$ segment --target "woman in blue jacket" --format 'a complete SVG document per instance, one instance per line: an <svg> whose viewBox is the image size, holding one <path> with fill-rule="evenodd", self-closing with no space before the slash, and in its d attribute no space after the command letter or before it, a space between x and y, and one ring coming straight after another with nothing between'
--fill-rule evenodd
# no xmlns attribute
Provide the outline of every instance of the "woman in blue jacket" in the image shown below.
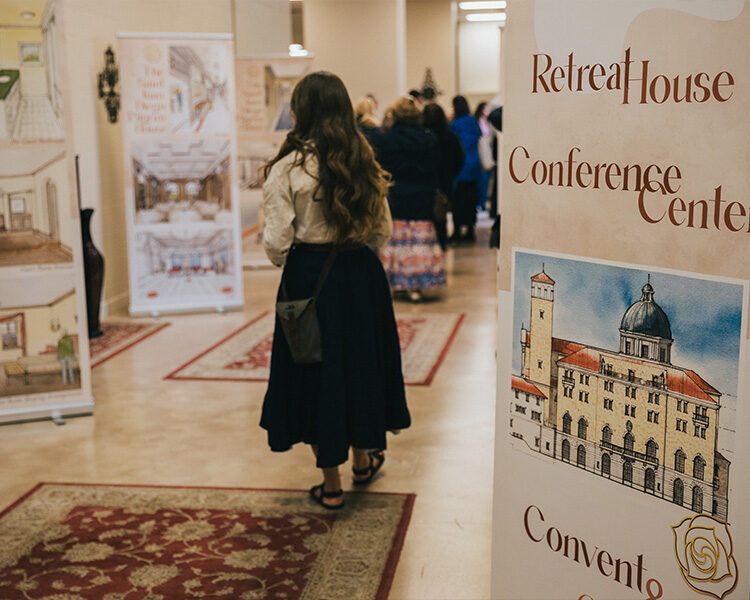
<svg viewBox="0 0 750 600"><path fill-rule="evenodd" d="M479 197L479 183L482 173L482 169L478 149L478 144L482 134L480 127L476 119L471 115L468 103L464 96L455 96L452 101L454 116L451 126L461 143L465 156L464 166L456 179L455 187L453 213L455 230L450 240L455 241L475 241L474 229L476 224L477 208Z"/></svg>

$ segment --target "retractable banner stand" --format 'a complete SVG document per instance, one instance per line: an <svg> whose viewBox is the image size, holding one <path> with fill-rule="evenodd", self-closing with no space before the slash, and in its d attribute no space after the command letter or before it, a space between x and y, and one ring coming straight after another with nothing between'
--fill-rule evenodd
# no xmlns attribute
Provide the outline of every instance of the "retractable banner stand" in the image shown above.
<svg viewBox="0 0 750 600"><path fill-rule="evenodd" d="M238 163L239 199L241 216L243 265L247 267L272 266L262 247L262 238L264 221L262 211L262 166L277 153L293 124L291 109L291 96L296 83L311 70L312 57L269 56L271 57L236 58L237 103Z"/></svg>
<svg viewBox="0 0 750 600"><path fill-rule="evenodd" d="M234 69L232 36L217 34L140 34L120 33L118 37L121 74L131 314L238 308L243 304L236 160Z"/></svg>
<svg viewBox="0 0 750 600"><path fill-rule="evenodd" d="M504 41L506 97L504 114L503 209L499 289L499 349L492 597L499 599L630 600L750 599L750 365L748 280L750 275L750 8L744 0L581 0L510 2Z"/></svg>
<svg viewBox="0 0 750 600"><path fill-rule="evenodd" d="M64 7L62 2L51 0L37 4L41 8L20 26L0 23L0 110L0 422L90 413L94 410L91 389L79 211L77 206L74 161L71 147L64 49Z"/></svg>

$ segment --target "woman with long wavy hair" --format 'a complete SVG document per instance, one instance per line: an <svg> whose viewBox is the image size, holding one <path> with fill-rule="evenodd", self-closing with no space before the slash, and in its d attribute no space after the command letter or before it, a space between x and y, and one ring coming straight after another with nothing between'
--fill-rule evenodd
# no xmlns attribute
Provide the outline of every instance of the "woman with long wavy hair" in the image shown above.
<svg viewBox="0 0 750 600"><path fill-rule="evenodd" d="M322 361L312 364L295 363L278 316L273 339L270 379L262 410L261 426L267 430L270 449L284 452L300 441L311 445L325 482L310 489L311 499L326 508L335 509L344 505L339 466L346 462L352 447L354 483L367 484L385 461L386 431L406 429L410 424L401 366L400 346L389 288L382 265L371 247L385 245L393 228L387 200L388 178L376 161L372 149L356 126L352 105L343 82L333 74L318 71L303 78L295 88L290 102L295 122L278 153L265 167L264 202L265 219L264 246L269 259L277 266L284 266L278 298L309 299L320 280L323 284L315 303L321 335Z"/></svg>

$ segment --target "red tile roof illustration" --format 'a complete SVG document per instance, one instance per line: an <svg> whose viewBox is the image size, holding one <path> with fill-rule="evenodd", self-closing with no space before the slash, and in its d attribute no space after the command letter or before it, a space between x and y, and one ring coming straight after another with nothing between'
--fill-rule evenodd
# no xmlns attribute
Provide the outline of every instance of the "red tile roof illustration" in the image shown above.
<svg viewBox="0 0 750 600"><path fill-rule="evenodd" d="M515 376L512 376L512 389L517 390L546 399L546 395L535 385L525 380Z"/></svg>
<svg viewBox="0 0 750 600"><path fill-rule="evenodd" d="M721 394L692 370L672 366L666 368L667 374L667 389L670 391L713 403L717 403L717 398L708 394ZM574 366L596 372L599 371L602 354L614 356L621 358L627 358L628 362L635 364L653 364L635 357L625 357L614 352L599 350L587 347L581 349L559 360L558 364Z"/></svg>
<svg viewBox="0 0 750 600"><path fill-rule="evenodd" d="M541 282L554 284L555 282L554 280L550 278L547 274L542 271L542 272L539 273L531 277L532 280L537 281L541 281Z"/></svg>
<svg viewBox="0 0 750 600"><path fill-rule="evenodd" d="M560 353L564 355L569 355L576 352L586 347L584 345L579 343L566 340L558 338L552 338L552 351Z"/></svg>
<svg viewBox="0 0 750 600"><path fill-rule="evenodd" d="M671 391L690 396L699 399L712 402L716 402L716 399L708 395L687 373L677 369L671 368L667 374L667 388Z"/></svg>
<svg viewBox="0 0 750 600"><path fill-rule="evenodd" d="M583 347L583 348L559 360L557 363L571 365L598 372L600 365L600 353L594 349Z"/></svg>
<svg viewBox="0 0 750 600"><path fill-rule="evenodd" d="M699 375L695 372L689 369L683 369L686 374L702 389L708 393L720 394L720 392L708 383Z"/></svg>

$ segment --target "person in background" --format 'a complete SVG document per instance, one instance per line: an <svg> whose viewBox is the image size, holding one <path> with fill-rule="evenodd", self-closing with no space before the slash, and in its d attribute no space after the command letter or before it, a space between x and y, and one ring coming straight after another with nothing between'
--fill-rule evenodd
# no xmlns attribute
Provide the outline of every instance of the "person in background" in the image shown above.
<svg viewBox="0 0 750 600"><path fill-rule="evenodd" d="M291 300L311 298L320 278L324 281L315 305L322 342L322 362L314 364L295 364L278 317L274 331L269 382L262 409L261 426L267 430L270 449L284 452L300 441L311 445L325 482L309 489L312 500L327 509L339 509L344 504L339 466L347 461L350 447L353 455L353 481L361 485L369 483L385 462L386 431L408 429L411 420L406 403L398 332L388 283L381 262L368 245L383 246L391 234L392 224L387 200L388 176L375 160L373 150L357 127L351 102L342 80L332 73L318 72L305 76L294 88L291 103L295 123L275 157L265 166L263 192L266 221L263 237L264 248L273 265L284 266L279 298L288 296Z"/></svg>
<svg viewBox="0 0 750 600"><path fill-rule="evenodd" d="M56 350L58 361L60 362L63 386L75 383L74 365L75 359L75 346L73 340L66 328L58 341Z"/></svg>
<svg viewBox="0 0 750 600"><path fill-rule="evenodd" d="M487 102L480 102L477 106L474 112L474 116L480 128L481 136L478 147L480 154L480 161L482 164L482 170L478 184L479 190L479 196L478 209L482 211L486 210L486 206L488 194L488 188L491 176L491 167L495 165L489 165L492 154L492 130L488 121L487 117L489 110L489 106ZM482 144L486 145L484 150L486 158L482 159Z"/></svg>
<svg viewBox="0 0 750 600"><path fill-rule="evenodd" d="M407 96L396 101L389 110L393 120L393 126L382 135L378 142L378 158L383 168L392 175L392 183L388 195L394 221L393 236L380 253L391 287L396 292L407 292L412 302L421 300L425 291L434 291L446 285L446 276L444 255L439 244L433 219L434 203L438 186L437 167L437 142L433 134L420 125L421 112L413 98Z"/></svg>
<svg viewBox="0 0 750 600"><path fill-rule="evenodd" d="M468 103L465 97L456 95L453 99L453 119L450 126L461 142L465 155L464 165L456 180L454 196L454 219L455 229L450 241L474 241L479 193L479 188L478 184L481 177L482 170L478 150L478 145L481 134L481 130L475 118L471 115Z"/></svg>
<svg viewBox="0 0 750 600"><path fill-rule="evenodd" d="M494 221L490 233L490 248L499 248L500 242L500 225L501 217L498 205L498 190L499 188L497 180L492 186L490 197L490 216L494 217ZM491 111L488 117L488 121L496 133L493 140L493 151L496 164L500 160L500 145L502 130L502 105ZM495 177L497 177L497 171L495 171Z"/></svg>
<svg viewBox="0 0 750 600"><path fill-rule="evenodd" d="M464 153L459 139L449 126L445 113L441 106L433 103L426 106L423 111L423 125L434 134L437 140L437 158L438 188L448 201L448 207L453 206L454 186L454 181L461 170L464 162ZM435 223L439 242L444 251L447 247L448 239L446 228L446 223L444 219Z"/></svg>
<svg viewBox="0 0 750 600"><path fill-rule="evenodd" d="M374 108L376 114L377 112L379 107L379 103L376 96L372 93L368 93L364 95L372 101Z"/></svg>
<svg viewBox="0 0 750 600"><path fill-rule="evenodd" d="M364 96L358 100L354 107L356 122L358 127L372 147L376 148L376 140L380 133L380 125L375 115L375 104L369 96Z"/></svg>
<svg viewBox="0 0 750 600"><path fill-rule="evenodd" d="M422 108L424 104L424 100L422 92L416 89L409 90L409 95L413 98L418 108Z"/></svg>

